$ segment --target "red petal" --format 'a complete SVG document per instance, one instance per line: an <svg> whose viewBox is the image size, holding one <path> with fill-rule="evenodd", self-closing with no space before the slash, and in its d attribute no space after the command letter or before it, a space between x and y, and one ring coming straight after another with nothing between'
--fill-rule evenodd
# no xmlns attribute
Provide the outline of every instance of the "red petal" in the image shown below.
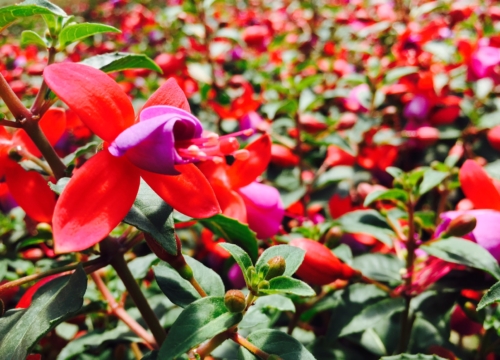
<svg viewBox="0 0 500 360"><path fill-rule="evenodd" d="M17 163L10 161L9 165L6 169L6 182L13 198L26 213L30 217L35 220L41 222L51 222L52 216L56 202L55 197L55 193L48 187L48 181L44 179L42 175L34 171L26 171Z"/></svg>
<svg viewBox="0 0 500 360"><path fill-rule="evenodd" d="M42 130L51 145L55 145L64 133L66 126L66 119L65 110L60 108L50 108L43 116L39 123ZM14 133L14 143L17 144L21 142L30 153L37 157L41 157L41 153L33 142L24 130L20 129Z"/></svg>
<svg viewBox="0 0 500 360"><path fill-rule="evenodd" d="M190 112L190 107L187 99L184 93L177 83L174 78L170 78L158 89L157 89L147 101L143 107L143 109L151 106L158 105L167 105L177 107Z"/></svg>
<svg viewBox="0 0 500 360"><path fill-rule="evenodd" d="M227 216L240 221L240 222L247 223L247 216L245 204L243 200L239 194L222 185L212 185L214 191L220 206L223 214Z"/></svg>
<svg viewBox="0 0 500 360"><path fill-rule="evenodd" d="M54 279L63 275L64 274L55 274L57 275L52 275L44 278L39 281L29 288L23 295L19 301L16 306L16 308L26 308L30 306L33 297L37 290L42 286Z"/></svg>
<svg viewBox="0 0 500 360"><path fill-rule="evenodd" d="M96 244L104 238L116 227L129 211L137 195L140 181L139 170L124 157L115 157L105 150L95 155L77 171L62 193L56 205L53 221L54 247L56 253L64 253L84 250Z"/></svg>
<svg viewBox="0 0 500 360"><path fill-rule="evenodd" d="M246 160L236 160L230 167L227 172L232 188L235 189L246 186L253 182L260 175L266 170L271 158L271 140L269 135L264 135L247 146L245 149L250 152L250 157Z"/></svg>
<svg viewBox="0 0 500 360"><path fill-rule="evenodd" d="M484 169L473 160L466 160L462 166L459 173L459 178L462 190L468 199L472 201L476 209L489 209L500 210L500 195L493 182Z"/></svg>
<svg viewBox="0 0 500 360"><path fill-rule="evenodd" d="M221 212L218 202L213 190L208 181L200 170L192 164L178 165L174 167L182 174L174 176L164 175L144 171L141 171L141 176L161 198L175 209L184 214L196 218L205 218L213 216Z"/></svg>
<svg viewBox="0 0 500 360"><path fill-rule="evenodd" d="M134 123L134 111L131 103L127 96L116 82L103 72L86 65L71 63L60 63L48 66L44 71L44 78L48 85L59 97L62 101L68 105L93 132L104 140L111 143L119 133Z"/></svg>

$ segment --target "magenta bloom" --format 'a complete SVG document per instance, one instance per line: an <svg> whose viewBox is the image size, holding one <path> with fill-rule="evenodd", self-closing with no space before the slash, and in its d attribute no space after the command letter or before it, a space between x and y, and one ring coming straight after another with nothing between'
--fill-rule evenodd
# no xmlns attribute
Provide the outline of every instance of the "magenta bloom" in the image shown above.
<svg viewBox="0 0 500 360"><path fill-rule="evenodd" d="M186 158L186 149L178 150L184 152L180 155L175 146L176 141L183 141L201 137L203 129L201 124L196 117L184 110L170 106L157 105L144 109L140 114L140 121L123 131L111 144L108 150L113 155L117 157L125 155L135 165L141 169L156 173L168 175L178 175L173 165L191 163L192 159Z"/></svg>
<svg viewBox="0 0 500 360"><path fill-rule="evenodd" d="M421 95L417 95L408 103L407 103L403 111L404 116L407 118L411 118L420 120L424 120L428 116L430 109L430 104L429 100L425 97Z"/></svg>
<svg viewBox="0 0 500 360"><path fill-rule="evenodd" d="M492 72L494 67L500 63L500 49L494 47L488 46L482 46L477 49L472 55L471 60L470 69L477 79L481 79L490 76Z"/></svg>
<svg viewBox="0 0 500 360"><path fill-rule="evenodd" d="M253 111L246 114L240 119L239 124L239 129L242 130L247 130L249 129L254 130L258 130L260 125L261 127L265 122L260 115L256 112ZM241 137L244 138L244 139L249 137Z"/></svg>
<svg viewBox="0 0 500 360"><path fill-rule="evenodd" d="M467 213L475 217L477 222L475 229L467 236L469 238L490 252L496 260L500 260L500 211L485 209L480 210L458 211L452 211L446 212L440 215L443 221L436 230L436 235L438 235L447 228L450 222L455 218L462 214Z"/></svg>
<svg viewBox="0 0 500 360"><path fill-rule="evenodd" d="M248 224L251 229L257 233L257 237L262 239L270 237L274 235L278 232L281 222L284 216L284 208L278 190L273 187L255 182L250 184L237 190L244 202L246 207Z"/></svg>

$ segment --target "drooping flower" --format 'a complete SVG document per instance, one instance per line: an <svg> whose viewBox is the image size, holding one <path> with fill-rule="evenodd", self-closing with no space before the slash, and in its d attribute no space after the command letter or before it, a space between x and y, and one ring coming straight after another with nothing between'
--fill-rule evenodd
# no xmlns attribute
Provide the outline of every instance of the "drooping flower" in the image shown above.
<svg viewBox="0 0 500 360"><path fill-rule="evenodd" d="M174 80L167 81L149 99L142 109L151 108L142 115L140 123L135 123L135 115L131 102L118 84L101 71L82 64L65 63L48 66L44 72L44 78L49 86L79 117L93 132L104 140L104 150L99 152L78 169L62 193L56 205L53 221L55 250L60 253L82 250L94 245L105 237L125 217L137 196L141 176L163 200L182 213L197 218L210 217L220 212L220 207L208 181L192 162L199 160L201 156L183 157L184 144L176 141L196 140L201 134L201 127L198 120L188 113L189 105L185 96ZM159 157L158 164L151 162L151 157ZM198 138L203 142L209 140Z"/></svg>

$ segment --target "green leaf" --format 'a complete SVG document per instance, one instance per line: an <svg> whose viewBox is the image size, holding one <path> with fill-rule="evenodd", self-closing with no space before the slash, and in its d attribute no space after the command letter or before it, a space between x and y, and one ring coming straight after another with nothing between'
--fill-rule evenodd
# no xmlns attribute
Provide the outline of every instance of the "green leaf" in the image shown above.
<svg viewBox="0 0 500 360"><path fill-rule="evenodd" d="M78 148L72 153L68 155L63 158L63 163L67 166L73 165L77 158L83 155L97 147L99 143L95 141L92 141Z"/></svg>
<svg viewBox="0 0 500 360"><path fill-rule="evenodd" d="M200 219L199 222L213 233L230 243L235 244L239 246L246 251L252 260L255 261L258 255L258 245L255 233L246 225L236 220L223 215L217 215L208 219Z"/></svg>
<svg viewBox="0 0 500 360"><path fill-rule="evenodd" d="M280 256L284 258L286 262L286 268L283 274L285 276L292 276L297 270L301 264L303 260L305 255L305 251L299 248L293 246L285 245L277 245L269 248L264 251L259 258L256 264L256 270L258 274L262 267L272 258L276 256Z"/></svg>
<svg viewBox="0 0 500 360"><path fill-rule="evenodd" d="M111 26L95 23L80 23L76 24L71 24L67 26L62 29L59 35L59 43L61 47L65 47L70 44L96 34L104 33L108 32L119 33L122 31Z"/></svg>
<svg viewBox="0 0 500 360"><path fill-rule="evenodd" d="M349 212L338 219L339 222L344 232L351 233L363 233L371 235L380 241L392 247L392 237L396 236L385 220L377 211L371 209L369 210L361 210Z"/></svg>
<svg viewBox="0 0 500 360"><path fill-rule="evenodd" d="M273 295L269 295L257 298L256 302L251 306L244 316L243 320L238 325L238 329L246 329L258 326L267 328L271 324L272 320L277 314L278 311L289 311L295 313L296 309L293 301L285 296L275 294Z"/></svg>
<svg viewBox="0 0 500 360"><path fill-rule="evenodd" d="M387 170L385 171L395 178L398 178L404 174L403 170L399 169L401 168L393 167L388 167L384 170Z"/></svg>
<svg viewBox="0 0 500 360"><path fill-rule="evenodd" d="M400 354L398 355L381 357L381 360L447 360L443 358L436 355L415 354Z"/></svg>
<svg viewBox="0 0 500 360"><path fill-rule="evenodd" d="M495 258L485 249L476 243L461 238L453 237L433 242L431 244L421 246L421 249L431 255L453 263L461 264L486 271L498 280L500 279L500 268Z"/></svg>
<svg viewBox="0 0 500 360"><path fill-rule="evenodd" d="M21 37L21 44L23 47L32 44L34 44L40 47L44 48L48 47L46 42L40 35L35 32L31 30L26 30L22 32Z"/></svg>
<svg viewBox="0 0 500 360"><path fill-rule="evenodd" d="M114 53L104 54L91 57L82 61L82 63L101 70L107 73L131 69L147 69L163 73L159 67L154 61L144 54L136 54L120 52L116 52Z"/></svg>
<svg viewBox="0 0 500 360"><path fill-rule="evenodd" d="M159 265L153 267L154 274L159 287L171 302L181 307L185 307L202 297L199 294L191 284L190 282L181 277L177 271L173 269L170 265L161 261ZM224 296L225 292L224 285L219 275L209 268L204 265L200 262L184 254L187 263L193 271L194 277L196 280L209 296Z"/></svg>
<svg viewBox="0 0 500 360"><path fill-rule="evenodd" d="M173 209L158 196L145 181L141 180L139 191L132 207L123 221L138 228L143 231L151 234L157 242L161 245L164 250L173 255L177 254L177 247L174 232L174 223L172 215Z"/></svg>
<svg viewBox="0 0 500 360"><path fill-rule="evenodd" d="M143 256L137 257L131 261L127 264L133 276L136 280L144 279L149 271L153 263L159 261L158 257L153 253Z"/></svg>
<svg viewBox="0 0 500 360"><path fill-rule="evenodd" d="M489 305L500 301L500 282L498 282L492 286L482 298L479 303L476 310L480 310Z"/></svg>
<svg viewBox="0 0 500 360"><path fill-rule="evenodd" d="M313 91L308 88L305 88L300 94L298 107L300 111L304 111L307 110L310 105L312 105L317 98L317 96Z"/></svg>
<svg viewBox="0 0 500 360"><path fill-rule="evenodd" d="M15 5L0 8L0 31L15 22L16 20L27 17L31 17L37 15L55 15L64 17L68 15L59 7L53 4L48 1L42 0L27 0L23 2Z"/></svg>
<svg viewBox="0 0 500 360"><path fill-rule="evenodd" d="M277 355L284 360L315 360L314 356L297 340L283 332L278 330L268 329L263 329L254 332L246 339L255 346L269 354ZM258 360L260 359L244 348L240 347L238 351L238 360Z"/></svg>
<svg viewBox="0 0 500 360"><path fill-rule="evenodd" d="M355 172L353 166L348 166L338 165L340 166L335 166L325 172L318 177L316 184L317 187L322 187L333 182L337 182L348 179L353 179Z"/></svg>
<svg viewBox="0 0 500 360"><path fill-rule="evenodd" d="M379 281L400 283L402 280L400 270L404 267L404 263L397 257L391 254L370 253L355 257L353 261L353 268L357 269L366 277Z"/></svg>
<svg viewBox="0 0 500 360"><path fill-rule="evenodd" d="M389 189L385 190L377 190L372 192L366 197L364 202L364 206L368 206L375 201L382 200L388 200L401 201L406 203L408 199L408 194L404 191L400 189Z"/></svg>
<svg viewBox="0 0 500 360"><path fill-rule="evenodd" d="M31 305L24 311L8 311L4 317L0 318L0 352L3 358L14 359L24 359L36 343L46 334L60 323L69 318L79 310L83 303L83 296L87 287L87 277L82 267L80 265L71 276L60 277L53 280L43 286L35 293Z"/></svg>
<svg viewBox="0 0 500 360"><path fill-rule="evenodd" d="M219 243L218 246L220 246L229 252L241 269L247 284L250 284L251 280L248 277L248 269L253 266L253 262L247 253L240 247L236 245L227 243Z"/></svg>
<svg viewBox="0 0 500 360"><path fill-rule="evenodd" d="M354 333L361 332L369 328L376 326L378 322L390 317L391 315L404 309L405 305L405 300L402 298L386 298L374 304L367 306L346 325L342 330L339 336L343 336Z"/></svg>
<svg viewBox="0 0 500 360"><path fill-rule="evenodd" d="M389 70L386 74L384 79L385 83L390 84L394 83L402 77L408 75L415 73L420 69L417 67L399 67L392 70Z"/></svg>
<svg viewBox="0 0 500 360"><path fill-rule="evenodd" d="M425 171L422 182L419 187L419 195L422 195L426 193L440 184L441 184L448 175L448 173L431 169L429 169Z"/></svg>
<svg viewBox="0 0 500 360"><path fill-rule="evenodd" d="M62 177L64 178L59 179L56 184L51 183L53 182L48 182L48 184L52 191L53 191L57 194L60 195L70 180L72 178L66 177Z"/></svg>
<svg viewBox="0 0 500 360"><path fill-rule="evenodd" d="M316 295L315 291L308 285L304 282L287 276L279 276L274 278L269 281L269 288L259 290L259 293L266 294L290 294L300 296L312 296Z"/></svg>
<svg viewBox="0 0 500 360"><path fill-rule="evenodd" d="M188 351L194 347L237 324L242 320L242 313L233 313L229 312L224 303L224 297L206 297L196 301L185 308L173 324L165 341L161 347L158 358L163 359L174 359Z"/></svg>

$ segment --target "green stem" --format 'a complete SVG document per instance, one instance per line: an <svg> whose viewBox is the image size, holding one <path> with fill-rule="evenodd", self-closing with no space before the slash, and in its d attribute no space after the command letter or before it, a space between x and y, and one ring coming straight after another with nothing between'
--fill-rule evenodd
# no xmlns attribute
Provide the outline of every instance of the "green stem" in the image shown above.
<svg viewBox="0 0 500 360"><path fill-rule="evenodd" d="M159 346L163 343L166 337L166 333L150 306L140 288L129 269L124 257L121 254L114 257L111 264L124 284L130 295L156 340Z"/></svg>

